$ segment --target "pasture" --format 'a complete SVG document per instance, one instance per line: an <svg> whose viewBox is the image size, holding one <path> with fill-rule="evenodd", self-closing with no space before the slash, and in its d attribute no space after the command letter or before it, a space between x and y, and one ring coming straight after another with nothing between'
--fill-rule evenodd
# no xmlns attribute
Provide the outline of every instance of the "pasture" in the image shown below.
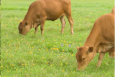
<svg viewBox="0 0 115 77"><path fill-rule="evenodd" d="M61 23L59 19L55 21L46 21L44 29L44 33L42 36L39 28L38 31L36 35L34 35L34 29L31 29L27 35L23 36L19 34L18 29L19 22L23 20L25 15L27 12L29 6L34 0L2 0L1 7L0 5L1 11L1 62L0 60L1 65L0 68L1 72L1 76L0 77L114 77L114 59L109 58L108 53L105 56L100 67L99 68L95 68L96 65L98 60L98 53L94 58L89 64L85 70L80 71L76 70L77 65L75 56L77 51L75 47L83 46L84 43L92 28L93 24L98 17L105 14L110 13L114 5L114 0L71 0L72 13L72 17L74 21L74 25L73 30L74 28L74 33L75 34L71 35L70 30L70 26L66 17L66 24L63 35L62 33L61 35Z"/></svg>

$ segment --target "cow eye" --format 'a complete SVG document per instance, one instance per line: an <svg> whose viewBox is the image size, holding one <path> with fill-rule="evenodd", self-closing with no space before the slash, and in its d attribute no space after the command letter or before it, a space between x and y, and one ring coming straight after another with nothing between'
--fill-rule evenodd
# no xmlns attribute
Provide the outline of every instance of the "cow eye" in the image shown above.
<svg viewBox="0 0 115 77"><path fill-rule="evenodd" d="M20 29L21 32L23 29Z"/></svg>
<svg viewBox="0 0 115 77"><path fill-rule="evenodd" d="M85 58L82 59L85 60Z"/></svg>

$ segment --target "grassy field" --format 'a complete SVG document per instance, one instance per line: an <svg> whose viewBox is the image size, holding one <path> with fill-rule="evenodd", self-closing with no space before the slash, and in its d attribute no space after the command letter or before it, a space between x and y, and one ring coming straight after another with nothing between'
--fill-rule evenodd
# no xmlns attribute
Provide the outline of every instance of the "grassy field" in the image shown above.
<svg viewBox="0 0 115 77"><path fill-rule="evenodd" d="M64 30L64 34L60 34L61 28L61 23L59 19L53 22L51 21L46 21L44 31L44 35L41 35L41 31L38 28L38 32L35 36L34 33L34 29L31 29L27 35L23 36L18 33L18 27L19 23L24 17L27 11L29 6L34 0L2 0L1 11L1 62L0 60L1 65L0 69L1 71L1 75L0 77L114 77L114 59L110 59L108 55L109 54L106 54L102 62L102 64L99 68L95 68L96 65L98 60L98 53L94 58L89 64L85 70L81 71L76 70L77 66L75 56L77 51L75 46L79 46L78 47L83 45L92 28L93 24L98 17L107 13L110 13L114 5L114 3L113 5L114 0L71 0L72 12L72 17L74 21L74 35L70 35L70 27L68 22L66 18L66 25Z"/></svg>

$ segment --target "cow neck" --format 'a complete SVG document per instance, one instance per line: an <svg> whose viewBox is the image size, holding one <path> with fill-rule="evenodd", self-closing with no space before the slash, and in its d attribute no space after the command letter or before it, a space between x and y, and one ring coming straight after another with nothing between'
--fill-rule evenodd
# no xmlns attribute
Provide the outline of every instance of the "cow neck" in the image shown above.
<svg viewBox="0 0 115 77"><path fill-rule="evenodd" d="M33 23L32 22L33 18L32 20L33 14L32 15L33 11L33 10L29 8L27 14L25 16L24 21L25 21L29 23Z"/></svg>
<svg viewBox="0 0 115 77"><path fill-rule="evenodd" d="M89 35L86 40L85 45L84 43L84 47L93 47L93 52L95 52L96 54L97 50L97 46L99 45L99 41L97 41L99 36L99 30L97 26L95 25L94 25Z"/></svg>
<svg viewBox="0 0 115 77"><path fill-rule="evenodd" d="M97 52L97 48L98 44L96 40L97 39L97 35L92 34L94 35L89 35L84 45L84 47L93 47L93 57L91 58L94 58ZM93 38L92 39L92 37L93 37Z"/></svg>
<svg viewBox="0 0 115 77"><path fill-rule="evenodd" d="M30 23L28 22L32 22L32 17L31 19L29 15L26 15L24 19L24 21Z"/></svg>

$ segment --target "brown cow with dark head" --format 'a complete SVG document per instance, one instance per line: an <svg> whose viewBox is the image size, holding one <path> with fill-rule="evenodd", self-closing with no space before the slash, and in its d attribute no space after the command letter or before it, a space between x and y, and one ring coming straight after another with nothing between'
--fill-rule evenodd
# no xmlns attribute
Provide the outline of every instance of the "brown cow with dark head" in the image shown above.
<svg viewBox="0 0 115 77"><path fill-rule="evenodd" d="M43 34L43 31L46 19L47 20L51 20L53 21L59 18L60 18L61 24L62 24L62 28L61 33L63 33L65 24L66 24L64 17L65 16L66 16L70 24L71 28L71 34L73 34L73 21L71 15L71 4L70 0L38 0L34 2L30 5L30 6L26 15L25 16L24 20L21 22L20 21L19 28L19 33L25 35L26 35L31 28L35 28L35 34L37 33L37 29L40 24L41 34Z"/></svg>
<svg viewBox="0 0 115 77"><path fill-rule="evenodd" d="M101 65L102 59L103 59L106 52L109 52L109 56L114 57L115 57L114 50L114 14L112 10L112 13L106 14L100 17L96 20L90 33L86 40L85 45L84 43L83 47L77 47L77 51L78 50L76 54L77 64L77 69L80 70L84 69L88 64L94 57L97 54L95 53L99 53L98 64L97 62L97 67Z"/></svg>

